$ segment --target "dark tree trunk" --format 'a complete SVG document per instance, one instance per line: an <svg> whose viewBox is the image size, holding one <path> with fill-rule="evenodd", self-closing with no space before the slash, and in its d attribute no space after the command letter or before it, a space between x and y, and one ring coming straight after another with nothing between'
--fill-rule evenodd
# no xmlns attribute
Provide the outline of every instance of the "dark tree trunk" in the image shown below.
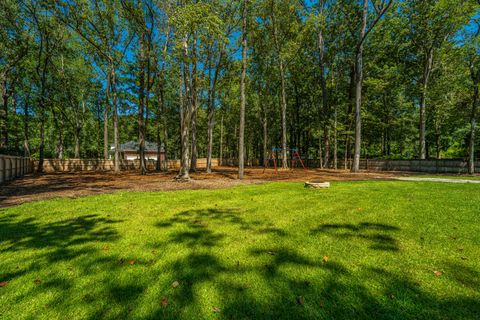
<svg viewBox="0 0 480 320"><path fill-rule="evenodd" d="M216 91L216 87L221 65L223 58L223 54L224 52L222 47L221 49L219 59L215 68L212 85L209 93L208 102L209 111L208 116L208 129L207 136L208 140L207 155L207 173L212 173L212 162L213 140L213 132L215 124L215 107Z"/></svg>
<svg viewBox="0 0 480 320"><path fill-rule="evenodd" d="M139 147L140 169L140 174L145 176L147 169L146 171L145 156L145 117L144 113L145 93L145 57L144 46L145 36L143 35L140 42L139 63L140 70L139 71L139 81L138 104L138 127Z"/></svg>
<svg viewBox="0 0 480 320"><path fill-rule="evenodd" d="M474 70L472 65L471 70L471 77L473 81L473 92L472 107L470 115L470 130L469 149L469 153L468 170L469 174L475 174L475 150L476 128L477 124L476 121L478 104L479 96L480 74L480 68L476 73Z"/></svg>
<svg viewBox="0 0 480 320"><path fill-rule="evenodd" d="M120 173L120 161L119 140L118 115L117 98L116 75L115 67L112 63L111 68L111 78L113 102L113 113L114 135L114 146L115 152L114 167L115 173Z"/></svg>
<svg viewBox="0 0 480 320"><path fill-rule="evenodd" d="M330 152L330 134L329 121L330 115L328 93L326 82L325 71L325 45L324 41L323 30L321 26L318 33L319 64L320 74L320 85L322 92L322 108L320 118L322 120L324 129L324 145L325 151L323 163L323 166L328 168L329 164ZM324 14L323 13L324 0L319 1L320 10L320 14Z"/></svg>
<svg viewBox="0 0 480 320"><path fill-rule="evenodd" d="M426 123L426 105L428 85L431 72L433 65L433 48L429 48L425 53L424 68L422 79L422 82L420 108L419 113L420 111L419 138L419 155L420 159L426 159Z"/></svg>
<svg viewBox="0 0 480 320"><path fill-rule="evenodd" d="M108 137L108 119L109 115L110 93L110 85L111 87L110 79L110 75L108 75L107 78L106 97L104 113L103 118L103 152L104 158L106 161L109 157L108 152L109 152Z"/></svg>
<svg viewBox="0 0 480 320"><path fill-rule="evenodd" d="M24 129L23 133L24 139L24 157L29 158L30 156L29 135L29 104L30 100L29 95L26 96L24 107Z"/></svg>
<svg viewBox="0 0 480 320"><path fill-rule="evenodd" d="M242 28L242 68L240 90L240 113L239 136L238 155L238 159L239 179L243 179L244 175L244 142L245 120L246 94L246 83L247 61L247 21L248 7L247 9L248 0L244 0L243 3Z"/></svg>
<svg viewBox="0 0 480 320"><path fill-rule="evenodd" d="M219 165L222 166L223 164L223 149L224 131L224 127L223 125L224 121L224 117L223 112L222 112L220 128L220 138L219 155Z"/></svg>
<svg viewBox="0 0 480 320"><path fill-rule="evenodd" d="M347 170L348 168L348 161L351 157L351 135L350 133L352 129L353 123L352 113L354 108L355 102L355 64L353 64L351 68L350 75L350 79L349 92L348 97L349 97L348 101L349 101L346 114L347 130L345 141L344 165L344 169Z"/></svg>
<svg viewBox="0 0 480 320"><path fill-rule="evenodd" d="M326 126L325 124L324 131L324 149L325 151L323 163L325 169L329 167L330 155L330 129L327 124Z"/></svg>
<svg viewBox="0 0 480 320"><path fill-rule="evenodd" d="M0 92L2 96L2 105L0 109L0 151L2 150L6 150L8 145L8 100L9 96L7 90L7 81L5 80L0 83L2 84L1 85Z"/></svg>
<svg viewBox="0 0 480 320"><path fill-rule="evenodd" d="M268 164L269 159L268 154L268 119L269 101L268 97L269 93L269 84L268 80L267 80L265 88L265 96L263 101L261 102L263 106L263 124L262 122L263 128L263 165L265 168Z"/></svg>
<svg viewBox="0 0 480 320"><path fill-rule="evenodd" d="M337 114L336 105L334 108L334 142L333 161L333 169L338 169L338 146L337 127Z"/></svg>
<svg viewBox="0 0 480 320"><path fill-rule="evenodd" d="M161 163L161 127L163 115L163 96L162 92L163 88L163 82L162 75L163 69L157 75L158 79L157 80L157 101L156 124L156 136L157 152L156 171L161 171L162 164Z"/></svg>
<svg viewBox="0 0 480 320"><path fill-rule="evenodd" d="M284 169L288 168L287 149L287 126L286 122L287 102L286 89L285 72L285 68L283 60L281 56L281 49L278 37L278 27L276 22L275 7L274 1L271 1L271 9L273 33L274 40L278 57L278 63L279 73L281 85L281 117L282 137L281 141L282 145L282 168Z"/></svg>
<svg viewBox="0 0 480 320"><path fill-rule="evenodd" d="M362 22L359 41L357 48L356 56L355 61L355 75L356 73L355 82L355 142L354 157L352 167L352 172L358 172L360 168L361 142L361 111L362 95L363 73L363 43L366 32L367 20L368 0L364 0L363 3L362 18Z"/></svg>
<svg viewBox="0 0 480 320"><path fill-rule="evenodd" d="M197 67L197 38L195 37L194 39L192 52L193 58L192 78L191 93L192 112L191 123L191 158L190 171L195 172L197 171L197 159L198 155L197 144L197 121L198 109L197 84L198 80Z"/></svg>

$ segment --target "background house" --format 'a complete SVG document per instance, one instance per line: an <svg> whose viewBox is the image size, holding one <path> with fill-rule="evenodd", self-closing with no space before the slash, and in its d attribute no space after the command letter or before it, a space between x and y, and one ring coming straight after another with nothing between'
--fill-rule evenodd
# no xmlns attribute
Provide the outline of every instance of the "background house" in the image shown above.
<svg viewBox="0 0 480 320"><path fill-rule="evenodd" d="M127 160L140 160L139 147L139 142L135 141L130 141L119 145L120 159ZM157 160L157 156L158 152L156 143L146 141L145 144L145 159L150 160ZM160 146L160 160L165 160L165 155L164 146L162 143ZM115 149L115 145L110 145L110 159L114 158Z"/></svg>

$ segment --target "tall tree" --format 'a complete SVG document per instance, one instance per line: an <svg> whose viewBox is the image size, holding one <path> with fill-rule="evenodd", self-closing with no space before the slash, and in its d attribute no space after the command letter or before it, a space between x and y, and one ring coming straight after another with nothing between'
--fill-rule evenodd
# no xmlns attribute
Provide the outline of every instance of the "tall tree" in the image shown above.
<svg viewBox="0 0 480 320"><path fill-rule="evenodd" d="M361 27L356 48L355 61L355 142L354 157L352 167L352 172L358 172L360 168L361 142L361 130L362 126L361 119L363 72L363 57L364 43L368 35L374 28L380 20L392 5L394 0L382 0L378 2L373 1L372 5L375 10L375 18L368 28L367 27L368 8L369 0L363 0Z"/></svg>
<svg viewBox="0 0 480 320"><path fill-rule="evenodd" d="M245 161L244 156L245 144L244 146L245 123L246 94L246 85L247 63L247 35L248 31L247 27L248 17L248 0L243 0L242 27L242 67L240 87L240 115L239 134L238 157L239 179L244 179L244 163Z"/></svg>

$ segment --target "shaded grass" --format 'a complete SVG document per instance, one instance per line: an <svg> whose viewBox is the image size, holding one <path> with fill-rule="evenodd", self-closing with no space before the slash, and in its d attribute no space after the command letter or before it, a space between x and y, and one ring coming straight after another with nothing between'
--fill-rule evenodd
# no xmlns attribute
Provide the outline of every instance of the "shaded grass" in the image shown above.
<svg viewBox="0 0 480 320"><path fill-rule="evenodd" d="M480 312L480 187L475 185L378 181L336 183L328 190L307 190L299 183L279 183L220 190L186 191L155 193L123 193L75 199L59 199L32 203L0 211L0 281L8 281L8 285L0 288L0 318L11 319L42 318L95 319L131 318L136 319L372 319L477 319ZM178 287L172 288L173 281L178 281ZM436 277L434 270L443 273Z"/></svg>

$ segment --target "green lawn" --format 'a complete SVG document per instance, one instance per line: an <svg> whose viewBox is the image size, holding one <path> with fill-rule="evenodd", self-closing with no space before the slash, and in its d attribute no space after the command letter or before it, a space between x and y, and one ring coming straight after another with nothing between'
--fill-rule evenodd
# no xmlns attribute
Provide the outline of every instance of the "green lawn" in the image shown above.
<svg viewBox="0 0 480 320"><path fill-rule="evenodd" d="M335 182L329 190L307 190L299 183L279 183L222 190L184 191L160 193L121 193L75 199L58 199L27 204L0 211L0 282L4 282L0 288L0 319L13 319L290 319L478 319L480 311L480 186L424 182L376 181L374 182Z"/></svg>

